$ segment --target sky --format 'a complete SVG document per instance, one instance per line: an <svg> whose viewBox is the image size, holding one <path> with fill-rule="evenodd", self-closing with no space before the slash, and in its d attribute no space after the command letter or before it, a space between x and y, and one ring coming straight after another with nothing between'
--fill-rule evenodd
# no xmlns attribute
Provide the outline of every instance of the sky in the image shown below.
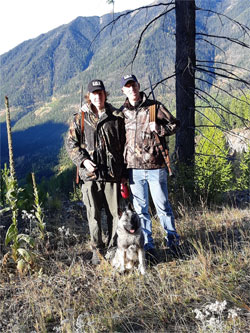
<svg viewBox="0 0 250 333"><path fill-rule="evenodd" d="M67 24L79 16L100 16L112 11L113 5L108 5L106 0L1 0L0 27L0 55L8 51L24 41L38 36L43 33L45 33L63 24ZM128 9L132 9L152 3L154 0L115 0L115 12L119 12Z"/></svg>

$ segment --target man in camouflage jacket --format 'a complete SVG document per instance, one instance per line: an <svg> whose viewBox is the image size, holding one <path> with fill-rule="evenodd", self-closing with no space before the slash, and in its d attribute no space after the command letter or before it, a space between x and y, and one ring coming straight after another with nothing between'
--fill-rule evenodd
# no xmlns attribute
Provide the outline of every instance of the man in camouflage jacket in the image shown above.
<svg viewBox="0 0 250 333"><path fill-rule="evenodd" d="M104 207L107 216L108 232L108 248L114 247L116 240L115 234L118 220L119 185L126 171L123 158L123 154L125 139L125 135L124 120L122 114L118 111L110 104L106 102L107 95L102 80L92 80L88 86L88 92L86 96L87 102L83 106L79 112L75 114L66 138L66 149L72 161L78 168L80 177L83 182L82 186L83 200L86 207L91 239L91 243L93 252L92 263L99 264L99 258L98 249L104 248L104 243L102 239L101 214L102 207Z"/></svg>
<svg viewBox="0 0 250 333"><path fill-rule="evenodd" d="M167 176L166 164L160 148L156 141L154 133L155 131L158 135L161 145L165 148L166 142L165 137L174 134L179 127L179 121L173 117L169 111L159 102L148 99L144 93L139 91L140 87L139 83L134 75L127 75L122 78L122 91L128 97L121 109L125 117L126 141L124 155L125 162L129 172L129 181L132 194L134 208L141 218L142 227L144 234L145 242L144 246L148 260L152 259L155 260L156 255L154 242L152 236L152 223L149 212L149 197L148 188L150 188L150 192L161 224L166 232L166 245L173 249L179 242L179 236L176 231L172 209L168 199ZM150 106L156 103L156 117L155 122L150 122Z"/></svg>

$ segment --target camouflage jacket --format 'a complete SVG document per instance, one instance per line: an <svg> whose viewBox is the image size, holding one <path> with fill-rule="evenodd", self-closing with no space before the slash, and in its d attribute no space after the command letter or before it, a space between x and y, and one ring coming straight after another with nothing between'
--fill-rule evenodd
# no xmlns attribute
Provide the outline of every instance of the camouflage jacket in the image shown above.
<svg viewBox="0 0 250 333"><path fill-rule="evenodd" d="M166 141L165 137L168 136L173 135L179 127L179 120L175 119L167 109L159 102L148 99L144 93L141 93L142 97L142 100L138 106L132 107L127 98L121 109L125 118L126 140L124 155L125 162L128 168L147 169L154 169L166 167L160 148L155 142L155 138L149 127L150 116L149 115L149 106L155 104L156 104L156 123L158 126L158 133L161 143L164 148L166 147Z"/></svg>
<svg viewBox="0 0 250 333"><path fill-rule="evenodd" d="M104 111L100 118L95 115L89 106L86 103L79 112L75 114L66 137L65 145L70 158L79 169L79 176L84 181L91 180L117 182L125 175L126 167L124 164L123 155L125 139L125 131L123 115L110 104L106 103ZM84 160L91 159L97 166L97 170L93 173L89 173L83 165ZM83 134L81 131L81 126L82 116L84 121Z"/></svg>

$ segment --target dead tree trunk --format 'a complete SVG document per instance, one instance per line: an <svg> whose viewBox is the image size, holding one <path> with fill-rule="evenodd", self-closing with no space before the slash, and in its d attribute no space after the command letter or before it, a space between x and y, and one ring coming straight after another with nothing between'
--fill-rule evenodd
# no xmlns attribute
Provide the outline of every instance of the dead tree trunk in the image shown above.
<svg viewBox="0 0 250 333"><path fill-rule="evenodd" d="M10 117L9 100L7 96L5 96L6 114L6 121L8 140L9 158L9 163L10 173L13 178L15 178L15 170L14 163L13 150L12 137L11 124Z"/></svg>
<svg viewBox="0 0 250 333"><path fill-rule="evenodd" d="M176 150L178 162L188 165L192 169L194 162L194 155L195 147L194 143L195 133L195 69L196 62L195 47L195 0L184 1L182 0L176 0L176 60L175 64L176 76L176 115L181 123L181 128L176 135Z"/></svg>

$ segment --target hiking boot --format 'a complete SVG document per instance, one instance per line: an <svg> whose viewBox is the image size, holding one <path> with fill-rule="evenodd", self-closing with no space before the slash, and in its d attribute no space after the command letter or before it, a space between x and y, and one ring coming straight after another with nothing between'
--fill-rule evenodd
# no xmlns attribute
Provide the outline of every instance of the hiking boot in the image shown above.
<svg viewBox="0 0 250 333"><path fill-rule="evenodd" d="M100 255L98 250L93 250L92 258L91 261L92 265L96 265L95 266L100 264L100 259L99 257Z"/></svg>
<svg viewBox="0 0 250 333"><path fill-rule="evenodd" d="M158 260L157 255L155 249L156 248L151 248L147 250L146 249L145 256L147 265L150 266L158 264Z"/></svg>

